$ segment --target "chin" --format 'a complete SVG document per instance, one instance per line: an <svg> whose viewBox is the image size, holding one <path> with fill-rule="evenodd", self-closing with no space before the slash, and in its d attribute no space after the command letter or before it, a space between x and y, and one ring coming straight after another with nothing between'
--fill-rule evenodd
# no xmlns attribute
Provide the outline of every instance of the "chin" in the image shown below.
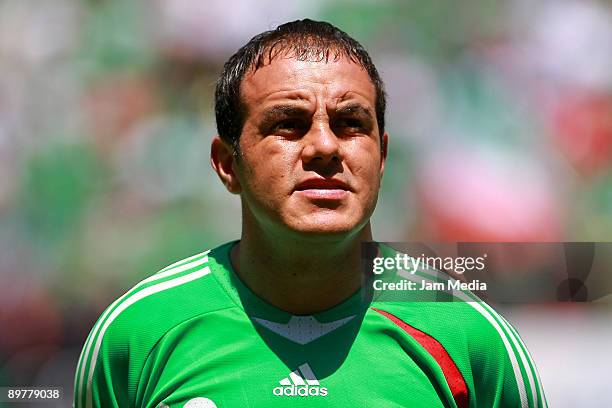
<svg viewBox="0 0 612 408"><path fill-rule="evenodd" d="M311 229L309 230L293 230L294 233L297 239L305 243L323 245L343 242L355 235L355 231L345 230L338 230L340 229L332 230Z"/></svg>
<svg viewBox="0 0 612 408"><path fill-rule="evenodd" d="M293 231L299 234L322 239L328 238L333 239L343 239L359 232L367 222L369 220L355 219L347 219L347 217L338 217L337 215L333 217L317 216L313 215L306 220L294 224L290 223L287 224Z"/></svg>

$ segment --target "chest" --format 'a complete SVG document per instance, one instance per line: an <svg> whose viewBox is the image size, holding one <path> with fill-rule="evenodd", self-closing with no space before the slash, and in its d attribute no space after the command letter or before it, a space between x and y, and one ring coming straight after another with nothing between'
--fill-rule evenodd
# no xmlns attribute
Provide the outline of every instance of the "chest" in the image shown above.
<svg viewBox="0 0 612 408"><path fill-rule="evenodd" d="M141 406L149 408L282 407L433 407L444 406L444 385L437 384L427 361L419 361L418 355L411 353L410 344L398 343L397 339L380 330L369 327L365 322L353 332L350 327L340 329L305 344L300 344L263 328L247 324L235 326L233 331L213 334L192 328L178 335L176 341L161 345L151 357L141 380Z"/></svg>

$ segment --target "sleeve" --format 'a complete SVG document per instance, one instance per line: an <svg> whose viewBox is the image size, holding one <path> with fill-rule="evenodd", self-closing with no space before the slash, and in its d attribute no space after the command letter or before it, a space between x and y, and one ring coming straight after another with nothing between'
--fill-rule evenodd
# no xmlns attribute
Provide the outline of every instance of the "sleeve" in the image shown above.
<svg viewBox="0 0 612 408"><path fill-rule="evenodd" d="M129 389L129 351L128 342L124 340L121 331L109 326L103 314L90 333L81 353L75 376L73 408L123 408L132 407Z"/></svg>
<svg viewBox="0 0 612 408"><path fill-rule="evenodd" d="M547 408L547 403L536 367L524 343L515 328L500 315L484 302L474 302L470 304L483 316L480 327L476 329L477 335L472 337L470 344L470 357L473 376L475 407L498 407Z"/></svg>

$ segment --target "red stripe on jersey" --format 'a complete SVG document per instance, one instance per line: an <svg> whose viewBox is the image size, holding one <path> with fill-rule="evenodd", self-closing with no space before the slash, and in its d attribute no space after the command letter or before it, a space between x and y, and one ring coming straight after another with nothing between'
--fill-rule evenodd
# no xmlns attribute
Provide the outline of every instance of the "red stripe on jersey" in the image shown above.
<svg viewBox="0 0 612 408"><path fill-rule="evenodd" d="M376 308L371 308L389 319L417 341L438 363L448 384L458 408L466 408L469 406L467 385L461 373L456 365L440 342L427 334L411 326L392 314Z"/></svg>

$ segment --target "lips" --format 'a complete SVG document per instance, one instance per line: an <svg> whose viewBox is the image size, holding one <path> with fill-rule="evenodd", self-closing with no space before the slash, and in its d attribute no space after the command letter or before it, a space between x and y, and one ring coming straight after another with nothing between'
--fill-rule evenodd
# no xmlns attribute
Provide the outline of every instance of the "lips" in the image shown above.
<svg viewBox="0 0 612 408"><path fill-rule="evenodd" d="M336 179L316 178L310 178L298 184L295 189L296 191L315 190L340 190L351 191L349 185L341 181Z"/></svg>
<svg viewBox="0 0 612 408"><path fill-rule="evenodd" d="M351 190L350 186L344 182L336 179L316 178L311 178L301 182L296 186L295 191L296 193L312 202L321 203L337 203L335 205L347 199Z"/></svg>

